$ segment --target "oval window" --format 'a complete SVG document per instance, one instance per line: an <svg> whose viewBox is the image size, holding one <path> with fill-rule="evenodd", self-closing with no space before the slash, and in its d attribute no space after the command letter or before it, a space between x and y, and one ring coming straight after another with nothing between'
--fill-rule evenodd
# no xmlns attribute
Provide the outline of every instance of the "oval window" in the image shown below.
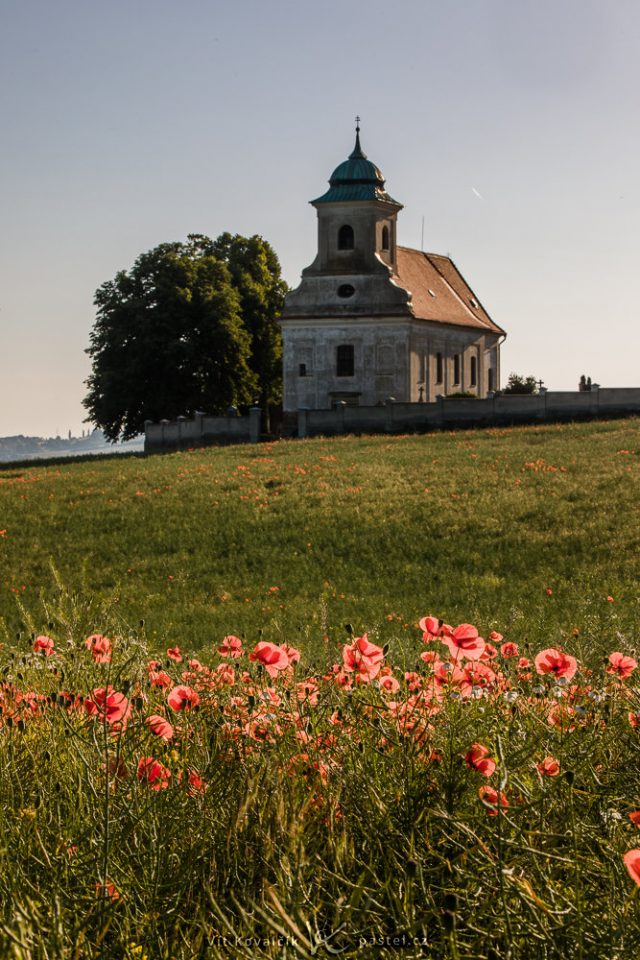
<svg viewBox="0 0 640 960"><path fill-rule="evenodd" d="M351 297L355 292L355 288L350 284L343 284L339 286L337 292L338 296L345 299Z"/></svg>

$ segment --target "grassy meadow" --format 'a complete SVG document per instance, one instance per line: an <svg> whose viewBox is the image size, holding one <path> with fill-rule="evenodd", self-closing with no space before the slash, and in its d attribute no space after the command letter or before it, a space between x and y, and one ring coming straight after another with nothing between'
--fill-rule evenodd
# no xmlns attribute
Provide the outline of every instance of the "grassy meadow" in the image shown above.
<svg viewBox="0 0 640 960"><path fill-rule="evenodd" d="M334 439L222 448L143 458L120 458L0 469L0 622L11 639L24 623L17 600L37 616L40 595L55 596L57 578L70 589L102 602L126 625L136 626L143 617L150 643L160 649L178 642L200 651L229 632L314 645L349 622L386 640L413 628L419 617L432 611L449 620L477 622L539 643L578 624L586 637L637 624L636 580L640 538L640 423L625 421L413 436Z"/></svg>
<svg viewBox="0 0 640 960"><path fill-rule="evenodd" d="M452 960L632 958L640 954L640 690L633 660L639 652L640 420L626 420L409 436L349 437L187 451L161 456L14 465L0 470L0 956L24 960L359 956L448 958Z"/></svg>

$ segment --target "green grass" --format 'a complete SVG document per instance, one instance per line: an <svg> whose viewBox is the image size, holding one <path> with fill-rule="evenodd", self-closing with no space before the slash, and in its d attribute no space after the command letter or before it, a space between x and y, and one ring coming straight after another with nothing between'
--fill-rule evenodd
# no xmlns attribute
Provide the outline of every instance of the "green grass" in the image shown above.
<svg viewBox="0 0 640 960"><path fill-rule="evenodd" d="M163 456L13 467L0 471L0 956L21 960L182 960L329 956L318 942L333 933L341 956L449 960L628 960L640 955L640 891L624 867L623 854L640 846L640 833L627 814L640 808L640 731L629 720L640 712L638 673L622 681L605 672L603 661L613 650L638 658L638 588L640 421L625 421L420 436L320 440L195 451ZM448 655L439 639L425 648L416 620L425 613L499 632L531 660L542 648L559 647L578 658L576 678L565 684L500 655L490 663L486 686L419 657L425 649ZM387 694L374 682L344 688L332 672L352 638L345 623L380 645L399 689ZM292 674L270 678L247 655L260 639L297 646L302 655ZM86 711L84 702L107 684L126 696L132 708L126 728L117 732ZM201 692L198 711L174 713L147 668L156 655L174 683L187 682ZM245 654L223 684L216 647L229 632L245 637ZM167 788L156 791L137 775L140 759L150 755L168 770ZM84 640L97 631L114 640L113 662L94 664ZM487 778L463 760L474 743L484 744L497 767ZM505 792L509 808L493 818L478 796L483 784ZM145 723L152 713L171 719L176 735L165 743ZM299 701L297 683L311 677L317 686L318 702ZM559 760L560 776L542 777L536 766L547 755ZM35 633L56 641L50 658L32 650ZM416 672L423 695L415 702L404 671ZM207 788L190 796L188 776L201 775ZM186 654L180 665L165 656L175 644ZM205 669L185 667L195 653Z"/></svg>
<svg viewBox="0 0 640 960"><path fill-rule="evenodd" d="M413 436L319 440L212 449L161 456L25 467L0 471L0 591L0 617L11 637L23 624L16 597L34 610L40 593L56 595L52 563L63 583L114 606L125 624L145 618L148 635L159 649L179 641L199 650L229 632L309 643L349 621L384 638L396 623L411 624L427 611L527 635L535 643L577 625L589 634L631 628L637 621L636 559L640 542L640 422L625 421Z"/></svg>

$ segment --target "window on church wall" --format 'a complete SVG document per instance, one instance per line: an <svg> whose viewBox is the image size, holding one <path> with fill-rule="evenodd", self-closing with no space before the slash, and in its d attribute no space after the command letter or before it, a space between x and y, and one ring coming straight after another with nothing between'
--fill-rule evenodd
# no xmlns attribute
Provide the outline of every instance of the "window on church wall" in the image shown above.
<svg viewBox="0 0 640 960"><path fill-rule="evenodd" d="M354 346L350 344L337 345L336 352L336 376L341 377L349 377L354 375Z"/></svg>
<svg viewBox="0 0 640 960"><path fill-rule="evenodd" d="M493 368L488 368L488 390L491 392L495 390L495 373Z"/></svg>
<svg viewBox="0 0 640 960"><path fill-rule="evenodd" d="M477 386L477 358L473 355L470 360L470 385L474 387Z"/></svg>
<svg viewBox="0 0 640 960"><path fill-rule="evenodd" d="M354 249L354 233L353 229L350 225L346 224L341 226L338 232L338 250L350 250Z"/></svg>
<svg viewBox="0 0 640 960"><path fill-rule="evenodd" d="M389 228L385 225L382 229L381 249L384 251L389 251L390 247L389 238Z"/></svg>
<svg viewBox="0 0 640 960"><path fill-rule="evenodd" d="M436 355L436 383L441 384L443 381L443 375L444 371L443 366L443 355L439 351Z"/></svg>
<svg viewBox="0 0 640 960"><path fill-rule="evenodd" d="M306 363L300 363L299 366L299 376L302 377L306 377L307 374Z"/></svg>
<svg viewBox="0 0 640 960"><path fill-rule="evenodd" d="M456 386L460 384L460 354L455 354L453 358L453 365L454 369L453 374L453 382Z"/></svg>

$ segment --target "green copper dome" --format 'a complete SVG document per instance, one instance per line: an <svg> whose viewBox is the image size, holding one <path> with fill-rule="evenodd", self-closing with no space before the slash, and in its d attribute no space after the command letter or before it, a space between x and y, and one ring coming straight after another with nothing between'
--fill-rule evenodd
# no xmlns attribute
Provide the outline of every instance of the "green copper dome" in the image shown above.
<svg viewBox="0 0 640 960"><path fill-rule="evenodd" d="M320 197L310 202L313 204L335 202L377 200L391 203L400 206L384 189L385 181L380 169L366 157L361 148L359 136L359 128L356 128L356 141L354 149L347 160L341 163L333 172L330 178L330 189Z"/></svg>

